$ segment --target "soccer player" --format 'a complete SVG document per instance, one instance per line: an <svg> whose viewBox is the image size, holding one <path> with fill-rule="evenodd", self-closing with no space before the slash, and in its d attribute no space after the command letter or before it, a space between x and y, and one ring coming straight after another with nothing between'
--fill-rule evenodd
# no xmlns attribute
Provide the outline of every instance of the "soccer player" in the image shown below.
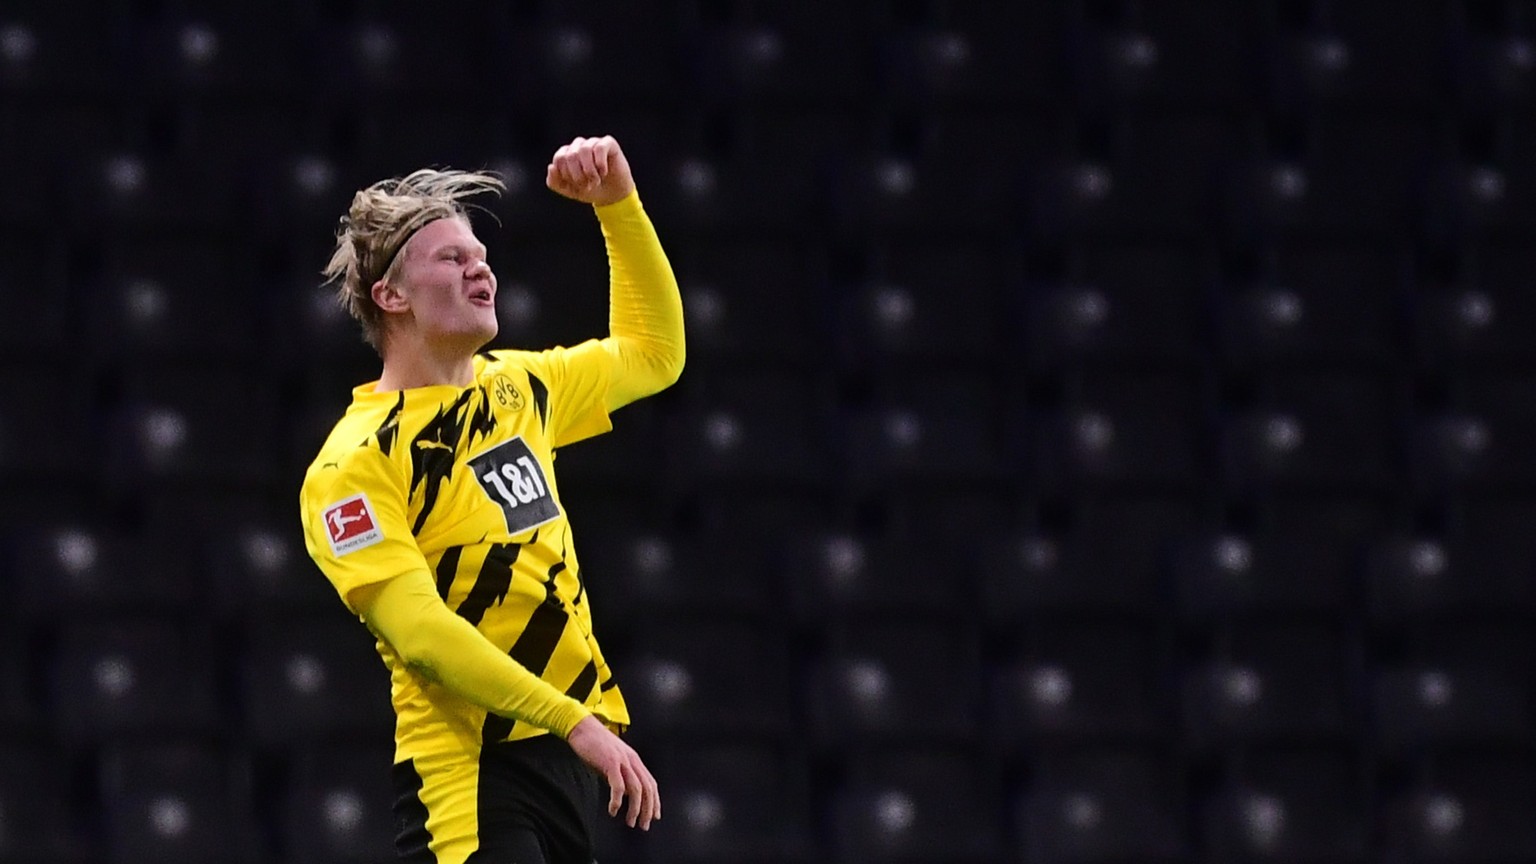
<svg viewBox="0 0 1536 864"><path fill-rule="evenodd" d="M391 676L396 735L397 848L406 861L586 864L592 860L592 824L602 806L642 830L661 815L657 784L641 759L619 736L630 721L624 701L593 633L589 601L553 470L554 450L608 430L610 411L673 384L684 364L682 309L675 277L637 195L628 161L614 138L577 138L554 153L545 181L555 193L593 206L606 243L610 272L610 335L545 351L482 350L497 334L496 279L467 218L465 199L501 188L494 175L425 169L357 191L338 232L336 249L325 272L383 360L380 378L354 388L352 401L305 475L300 505L308 550L348 606L371 629Z"/></svg>

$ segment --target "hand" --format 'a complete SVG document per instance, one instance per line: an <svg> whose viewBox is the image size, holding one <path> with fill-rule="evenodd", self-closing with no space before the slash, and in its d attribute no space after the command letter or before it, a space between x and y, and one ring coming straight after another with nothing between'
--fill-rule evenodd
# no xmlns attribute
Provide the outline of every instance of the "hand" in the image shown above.
<svg viewBox="0 0 1536 864"><path fill-rule="evenodd" d="M625 796L629 796L629 808L625 819L627 826L649 831L650 821L661 819L661 808L657 783L636 752L594 716L587 716L576 725L567 738L568 743L582 760L607 780L610 789L609 816L617 816Z"/></svg>
<svg viewBox="0 0 1536 864"><path fill-rule="evenodd" d="M546 185L552 190L565 197L597 206L612 204L628 196L635 188L630 167L617 141L611 135L598 138L577 138L556 150L547 169Z"/></svg>

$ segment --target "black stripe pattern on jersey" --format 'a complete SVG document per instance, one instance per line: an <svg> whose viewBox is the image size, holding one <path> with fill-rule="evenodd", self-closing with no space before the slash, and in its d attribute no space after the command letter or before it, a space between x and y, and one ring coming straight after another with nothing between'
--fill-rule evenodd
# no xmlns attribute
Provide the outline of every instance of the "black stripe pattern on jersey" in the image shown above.
<svg viewBox="0 0 1536 864"><path fill-rule="evenodd" d="M384 455L390 455L399 435L399 422L405 403L405 393L401 390L396 401L374 434L377 445Z"/></svg>
<svg viewBox="0 0 1536 864"><path fill-rule="evenodd" d="M597 682L597 668L595 660L589 660L570 687L565 691L565 695L579 702L585 703Z"/></svg>
<svg viewBox="0 0 1536 864"><path fill-rule="evenodd" d="M503 603L510 587L514 565L522 548L521 543L491 544L473 585L464 600L457 609L457 613L471 624L478 625L491 605Z"/></svg>
<svg viewBox="0 0 1536 864"><path fill-rule="evenodd" d="M545 583L546 597L533 612L523 630L509 651L509 656L533 674L542 677L563 635L570 617L555 593L555 577L566 567L562 559L550 568ZM482 741L491 742L503 740L513 731L515 720L488 713L482 728Z"/></svg>
<svg viewBox="0 0 1536 864"><path fill-rule="evenodd" d="M534 373L528 372L528 379L538 417L540 421L541 429L547 429L548 397L548 388Z"/></svg>
<svg viewBox="0 0 1536 864"><path fill-rule="evenodd" d="M555 599L547 599L535 609L517 640L509 651L510 657L536 676L542 676L564 632L569 616ZM514 720L489 713L482 728L482 740L487 742L502 741L510 734L515 724Z"/></svg>
<svg viewBox="0 0 1536 864"><path fill-rule="evenodd" d="M456 575L464 546L451 546L446 549L440 558L436 568L436 587L440 598L446 600L450 589Z"/></svg>
<svg viewBox="0 0 1536 864"><path fill-rule="evenodd" d="M469 439L466 446L472 447L495 430L496 420L483 387L473 387L465 390L453 403L442 406L434 417L425 424L411 440L411 494L415 495L419 487L423 490L422 506L411 530L418 535L436 504L441 487L450 478L457 454L467 431Z"/></svg>

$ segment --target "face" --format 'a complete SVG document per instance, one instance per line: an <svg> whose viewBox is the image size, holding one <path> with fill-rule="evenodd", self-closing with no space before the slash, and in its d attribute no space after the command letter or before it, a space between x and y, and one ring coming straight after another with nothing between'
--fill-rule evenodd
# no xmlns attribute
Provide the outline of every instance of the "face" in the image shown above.
<svg viewBox="0 0 1536 864"><path fill-rule="evenodd" d="M427 344L471 354L494 338L498 330L495 302L496 279L485 259L486 249L476 238L467 220L460 218L444 218L428 223L416 232L401 251L397 275L389 281L408 315L408 326L414 326Z"/></svg>

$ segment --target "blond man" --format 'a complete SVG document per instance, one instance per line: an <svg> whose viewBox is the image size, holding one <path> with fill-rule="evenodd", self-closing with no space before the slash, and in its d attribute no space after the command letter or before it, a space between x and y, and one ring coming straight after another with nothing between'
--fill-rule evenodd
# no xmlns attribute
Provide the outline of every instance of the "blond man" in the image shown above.
<svg viewBox="0 0 1536 864"><path fill-rule="evenodd" d="M355 388L351 404L305 475L300 503L308 550L346 604L371 629L391 676L396 725L397 844L402 860L451 864L468 861L526 864L589 864L593 821L601 808L644 830L661 814L657 784L637 753L619 737L630 721L623 697L593 633L589 600L553 469L554 450L610 429L609 412L673 384L684 365L683 311L674 275L637 195L628 161L614 138L578 138L556 151L547 169L547 186L561 196L592 205L606 242L610 268L610 334L605 338L543 351L483 350L497 334L496 279L467 217L466 199L502 188L493 175L424 170L357 191L325 272L383 360L380 378Z"/></svg>

